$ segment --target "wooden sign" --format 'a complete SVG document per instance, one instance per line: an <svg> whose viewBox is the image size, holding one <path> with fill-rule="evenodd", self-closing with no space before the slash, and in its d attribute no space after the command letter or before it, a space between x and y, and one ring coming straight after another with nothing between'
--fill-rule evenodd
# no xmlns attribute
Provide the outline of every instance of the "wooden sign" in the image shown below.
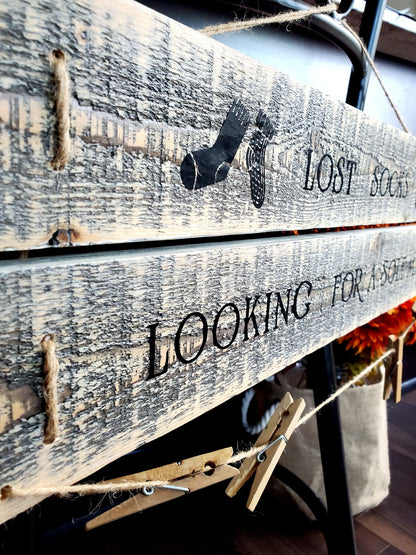
<svg viewBox="0 0 416 555"><path fill-rule="evenodd" d="M0 15L0 248L3 252L0 267L0 438L1 486L32 487L73 483L132 449L178 427L334 339L416 294L416 225L175 247L173 240L360 225L416 221L416 140L132 1L46 0L37 3L15 0ZM43 442L45 418L42 389L42 339L53 333L58 361L59 438L47 446ZM123 244L136 242L129 250L76 255L65 249L23 260L8 260L11 251L73 245ZM69 108L69 135L72 153L61 172L52 168L65 106ZM40 497L0 500L0 522L37 503ZM55 101L63 81L70 80L69 103ZM60 79L51 69L52 52L64 62ZM145 249L142 241L171 240L170 246Z"/></svg>
<svg viewBox="0 0 416 555"><path fill-rule="evenodd" d="M2 362L0 418L1 487L7 484L23 487L72 483L140 445L180 426L341 335L416 294L416 225L391 228L182 247L10 261L0 266L0 358ZM42 339L48 334L56 334L56 353L60 367L58 379L59 411L59 438L49 446L42 444L45 421L42 396ZM2 521L38 502L39 498L0 500L0 517Z"/></svg>
<svg viewBox="0 0 416 555"><path fill-rule="evenodd" d="M135 241L197 237L416 221L416 139L367 116L178 23L129 0L76 1L50 0L31 2L15 0L0 12L0 184L0 250L20 250L72 244L124 243ZM52 52L58 48L66 55L70 92L70 132L73 156L62 172L53 171L51 164L56 148L56 118L50 61Z"/></svg>

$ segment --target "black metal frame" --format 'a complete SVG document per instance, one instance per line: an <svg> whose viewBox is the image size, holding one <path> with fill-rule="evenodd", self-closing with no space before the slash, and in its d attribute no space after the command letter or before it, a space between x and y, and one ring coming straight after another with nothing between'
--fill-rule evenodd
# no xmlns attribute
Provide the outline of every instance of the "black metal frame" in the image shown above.
<svg viewBox="0 0 416 555"><path fill-rule="evenodd" d="M351 508L345 462L343 442L338 400L336 399L324 408L316 415L326 496L327 500L326 539L329 554L351 555L356 553L354 526ZM336 391L336 382L335 369L331 344L309 355L310 364L308 368L308 380L314 392L315 405L318 405Z"/></svg>
<svg viewBox="0 0 416 555"><path fill-rule="evenodd" d="M367 0L360 27L360 36L366 46L370 56L374 58L376 50L387 0ZM370 75L368 71L363 77L354 65L353 66L348 89L346 101L349 104L363 110L366 98Z"/></svg>

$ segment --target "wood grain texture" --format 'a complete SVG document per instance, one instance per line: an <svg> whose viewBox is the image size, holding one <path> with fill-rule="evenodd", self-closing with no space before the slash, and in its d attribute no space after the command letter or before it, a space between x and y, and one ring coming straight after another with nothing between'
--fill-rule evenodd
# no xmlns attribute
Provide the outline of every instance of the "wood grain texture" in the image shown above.
<svg viewBox="0 0 416 555"><path fill-rule="evenodd" d="M218 43L131 0L110 1L16 0L0 8L0 250L40 248L51 245L118 243L143 240L249 233L264 231L343 226L416 220L415 139ZM180 165L187 154L213 145L235 98L240 97L251 121L224 181L196 190L185 189L180 176ZM66 54L71 85L71 120L72 158L64 171L55 173L50 166L56 143L56 125L50 57L52 49L59 48ZM263 159L265 198L260 209L252 204L246 154L256 129L256 118L262 109L276 129ZM309 149L312 149L309 188L321 158L321 190L315 182L312 190L305 189ZM370 194L375 172L382 185L383 196ZM392 177L392 186L388 190L388 177Z"/></svg>
<svg viewBox="0 0 416 555"><path fill-rule="evenodd" d="M91 255L30 259L3 263L0 269L0 350L1 370L0 435L1 486L8 484L24 487L72 483L135 448L187 422L334 339L416 294L416 225L393 228L186 247L175 247ZM56 334L56 353L60 366L58 383L60 436L50 447L43 444L45 417L42 406L42 337ZM0 501L1 521L38 502L39 498ZM156 337L153 363L149 340L152 328ZM167 372L154 377L166 365Z"/></svg>

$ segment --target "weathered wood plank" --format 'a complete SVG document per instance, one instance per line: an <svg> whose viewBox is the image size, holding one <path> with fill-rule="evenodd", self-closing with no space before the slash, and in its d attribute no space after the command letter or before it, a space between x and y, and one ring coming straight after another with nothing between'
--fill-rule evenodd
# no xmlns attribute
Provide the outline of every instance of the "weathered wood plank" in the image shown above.
<svg viewBox="0 0 416 555"><path fill-rule="evenodd" d="M0 249L30 249L55 244L122 243L132 241L395 222L416 220L416 184L415 179L416 139L339 102L132 1L120 0L115 8L113 0L67 2L63 0L15 0L0 6ZM56 138L50 54L57 46L67 54L71 89L71 133L73 140L73 158L60 175L50 168ZM181 179L180 167L186 156L193 151L199 175L193 182L194 163L189 157ZM227 126L216 144L219 132L227 119ZM236 98L242 103L231 109Z"/></svg>
<svg viewBox="0 0 416 555"><path fill-rule="evenodd" d="M72 483L132 449L181 425L350 330L416 294L416 225L390 228L176 248L151 249L75 257L69 256L11 261L0 266L0 365L1 484L28 486ZM59 362L60 438L49 447L42 444L45 420L41 395L42 369L41 339L48 333L56 333ZM38 501L34 499L0 501L2 521Z"/></svg>

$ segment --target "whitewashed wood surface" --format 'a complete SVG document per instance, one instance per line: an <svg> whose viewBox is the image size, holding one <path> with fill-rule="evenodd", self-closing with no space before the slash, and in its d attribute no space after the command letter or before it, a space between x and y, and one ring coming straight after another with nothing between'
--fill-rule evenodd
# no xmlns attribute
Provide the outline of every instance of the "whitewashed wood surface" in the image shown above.
<svg viewBox="0 0 416 555"><path fill-rule="evenodd" d="M0 250L21 250L55 245L111 243L263 232L294 229L309 229L416 220L415 138L369 117L184 26L130 0L80 0L71 3L64 0L15 0L0 4ZM187 154L212 146L236 98L243 103L249 124L226 177L221 181L196 190L188 190L181 181L180 166ZM71 131L74 154L66 169L59 174L50 168L56 144L56 126L50 56L55 47L66 53L71 87ZM262 109L274 127L274 134L265 150L261 166L264 177L264 200L261 208L252 204L247 152L257 131L256 120ZM315 174L322 158L319 187ZM309 150L311 163L307 180Z"/></svg>
<svg viewBox="0 0 416 555"><path fill-rule="evenodd" d="M10 261L0 266L0 381L0 462L2 470L0 488L5 484L27 486L73 483L140 445L178 427L343 334L416 294L416 225L390 228L178 247ZM42 444L45 417L42 406L42 338L47 334L57 334L57 356L60 362L59 383L60 438L49 447ZM40 500L36 497L21 500L9 499L0 502L0 520L5 520ZM155 364L151 364L150 330L155 330ZM279 291L284 311L279 305L275 330ZM153 377L163 369L167 360L167 372Z"/></svg>

